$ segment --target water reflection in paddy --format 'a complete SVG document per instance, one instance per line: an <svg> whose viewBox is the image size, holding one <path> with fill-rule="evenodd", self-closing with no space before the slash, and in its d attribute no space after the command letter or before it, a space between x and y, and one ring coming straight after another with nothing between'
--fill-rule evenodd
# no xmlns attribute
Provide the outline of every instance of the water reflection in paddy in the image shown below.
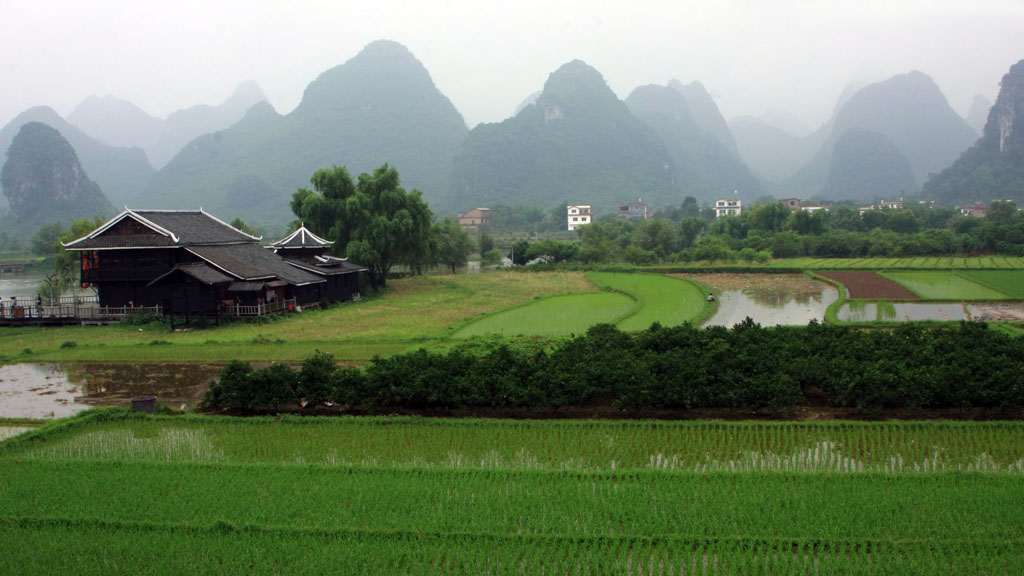
<svg viewBox="0 0 1024 576"><path fill-rule="evenodd" d="M823 321L827 307L839 298L838 290L833 286L800 274L691 274L682 276L709 287L719 302L718 311L704 326L716 325L730 327L743 321L749 317L762 326L787 325L804 325L813 320Z"/></svg>
<svg viewBox="0 0 1024 576"><path fill-rule="evenodd" d="M1012 303L994 303L978 302L974 303L934 302L881 302L851 301L841 306L837 313L839 320L850 322L871 322L876 320L895 322L926 321L961 321L966 320L996 322L1024 322L1024 305Z"/></svg>
<svg viewBox="0 0 1024 576"><path fill-rule="evenodd" d="M41 419L66 417L93 406L127 405L133 396L157 396L159 404L177 409L191 409L196 406L207 389L209 382L219 375L220 366L213 364L126 364L84 363L71 365L51 364L13 364L0 366L0 418L28 418Z"/></svg>

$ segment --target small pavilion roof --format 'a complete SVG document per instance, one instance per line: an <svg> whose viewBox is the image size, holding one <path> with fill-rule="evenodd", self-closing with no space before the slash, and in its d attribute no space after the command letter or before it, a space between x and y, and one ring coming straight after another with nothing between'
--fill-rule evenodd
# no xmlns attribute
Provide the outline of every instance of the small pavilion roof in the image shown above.
<svg viewBox="0 0 1024 576"><path fill-rule="evenodd" d="M303 224L290 235L272 244L271 247L275 249L314 248L326 248L332 246L334 242L323 239L309 231Z"/></svg>

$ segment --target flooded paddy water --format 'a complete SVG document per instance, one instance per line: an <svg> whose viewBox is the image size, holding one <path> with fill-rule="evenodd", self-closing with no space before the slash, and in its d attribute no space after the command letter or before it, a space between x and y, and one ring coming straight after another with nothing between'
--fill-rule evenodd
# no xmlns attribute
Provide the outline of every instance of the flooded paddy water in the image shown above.
<svg viewBox="0 0 1024 576"><path fill-rule="evenodd" d="M134 396L156 396L160 406L189 410L195 407L207 390L210 381L218 377L221 367L217 364L154 363L148 364L84 363L78 364L22 364L0 365L0 418L18 418L49 419L69 416L94 406L128 405Z"/></svg>
<svg viewBox="0 0 1024 576"><path fill-rule="evenodd" d="M1011 303L966 303L958 302L930 303L849 301L836 312L839 319L846 322L864 322L881 321L896 322L943 321L1024 322L1024 305Z"/></svg>
<svg viewBox="0 0 1024 576"><path fill-rule="evenodd" d="M709 287L719 303L718 312L703 325L731 327L749 317L762 326L789 325L805 325L812 320L824 321L826 308L839 298L838 289L831 285L801 274L752 274L711 273L677 275Z"/></svg>

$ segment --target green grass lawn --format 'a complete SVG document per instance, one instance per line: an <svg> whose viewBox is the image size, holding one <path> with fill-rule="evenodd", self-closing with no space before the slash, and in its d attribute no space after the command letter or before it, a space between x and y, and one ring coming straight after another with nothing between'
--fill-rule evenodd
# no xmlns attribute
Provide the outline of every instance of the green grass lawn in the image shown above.
<svg viewBox="0 0 1024 576"><path fill-rule="evenodd" d="M924 299L939 300L991 300L1010 299L1009 295L973 281L953 271L944 271L932 270L930 271L891 271L880 273L884 276L906 287Z"/></svg>

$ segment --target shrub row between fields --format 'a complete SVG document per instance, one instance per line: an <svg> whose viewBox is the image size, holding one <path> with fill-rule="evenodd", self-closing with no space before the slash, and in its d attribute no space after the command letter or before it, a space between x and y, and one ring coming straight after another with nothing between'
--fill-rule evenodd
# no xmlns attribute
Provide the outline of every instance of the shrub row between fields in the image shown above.
<svg viewBox="0 0 1024 576"><path fill-rule="evenodd" d="M458 350L435 354L424 350L375 360L363 369L338 369L330 355L319 352L305 361L299 371L278 363L256 371L245 362L228 363L204 400L210 408L273 410L296 404L331 402L354 409L406 408L412 409L495 408L549 408L611 405L620 408L729 408L745 410L783 410L824 400L833 405L872 411L882 408L1024 407L1024 343L976 323L934 327L902 326L890 331L868 331L813 322L808 326L763 328L749 319L733 328L654 327L633 336L608 325L598 325L549 352L520 352L503 345L476 356Z"/></svg>

